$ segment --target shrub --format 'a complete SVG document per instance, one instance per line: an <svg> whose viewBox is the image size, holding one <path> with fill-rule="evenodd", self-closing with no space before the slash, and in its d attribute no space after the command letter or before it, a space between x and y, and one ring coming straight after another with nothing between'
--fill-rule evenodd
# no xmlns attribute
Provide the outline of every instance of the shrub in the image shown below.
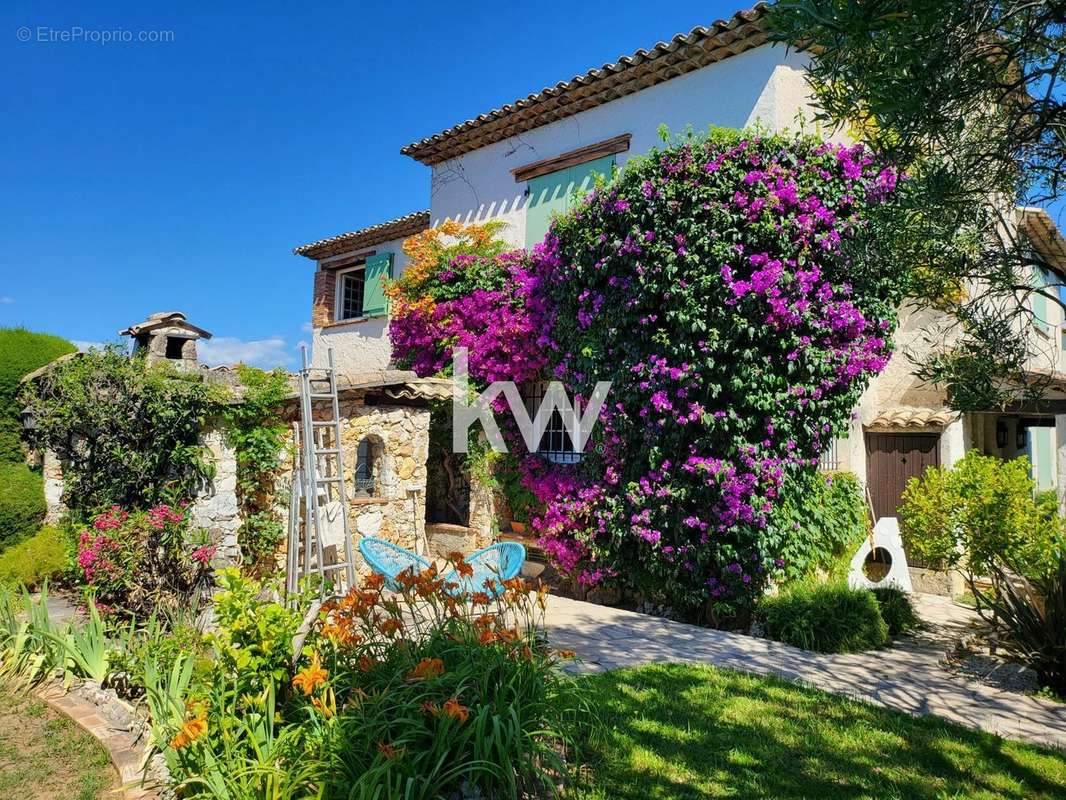
<svg viewBox="0 0 1066 800"><path fill-rule="evenodd" d="M874 594L868 590L849 588L845 583L806 583L789 588L776 597L766 597L759 604L757 614L764 623L768 637L803 649L832 653L846 653L882 647L889 642L889 631Z"/></svg>
<svg viewBox="0 0 1066 800"><path fill-rule="evenodd" d="M907 593L896 587L891 586L886 587L874 588L872 591L876 599L882 616L886 623L889 635L893 637L922 628L923 622L917 614Z"/></svg>
<svg viewBox="0 0 1066 800"><path fill-rule="evenodd" d="M211 475L199 439L206 417L217 408L218 396L197 376L178 373L165 364L149 367L143 357L130 358L115 346L62 363L24 389L21 397L35 415L37 426L30 436L36 447L53 450L63 465L66 503L72 512L86 516L114 505L137 509L193 496Z"/></svg>
<svg viewBox="0 0 1066 800"><path fill-rule="evenodd" d="M922 559L979 575L990 574L998 563L1027 578L1047 575L1063 528L1054 506L1034 499L1035 485L1029 475L1029 463L1024 457L1009 462L971 450L961 461L951 468L929 467L922 477L908 480L899 511L901 531L908 547Z"/></svg>
<svg viewBox="0 0 1066 800"><path fill-rule="evenodd" d="M993 591L984 591L976 581L972 584L978 607L1009 635L1003 643L1004 649L1033 668L1041 684L1060 694L1066 693L1066 551L1060 548L1055 554L1045 576L1031 581L1021 581L998 566L993 567L992 577Z"/></svg>
<svg viewBox="0 0 1066 800"><path fill-rule="evenodd" d="M44 581L61 573L69 566L71 559L67 539L63 532L52 526L45 526L29 538L0 552L0 584L21 584L33 589L40 586Z"/></svg>
<svg viewBox="0 0 1066 800"><path fill-rule="evenodd" d="M772 514L772 527L781 540L774 548L783 563L779 575L786 582L808 579L819 571L834 579L844 579L851 556L869 532L869 519L861 486L854 474L841 472L827 475L810 469L786 478L782 501Z"/></svg>
<svg viewBox="0 0 1066 800"><path fill-rule="evenodd" d="M127 512L116 506L94 518L90 527L81 530L77 537L77 565L81 580L99 604L119 614L146 617L150 614L184 607L202 589L209 585L211 576L210 563L216 548L207 544L202 532L189 532L185 510L161 505L144 512Z"/></svg>
<svg viewBox="0 0 1066 800"><path fill-rule="evenodd" d="M547 237L531 254L493 255L493 270L484 257L455 257L434 273L441 294L449 287L474 287L426 304L398 304L391 328L398 358L423 375L443 369L457 344L468 347L470 376L477 382L553 376L585 404L599 381L612 381L593 441L577 466L547 464L536 458L520 459L524 482L542 509L529 520L556 566L587 584L611 582L716 622L747 613L765 586L783 539L768 526L787 473L811 467L831 436L839 434L867 383L887 363L902 285L901 266L882 252L880 233L891 230L878 209L895 188L896 174L876 163L862 147L841 148L807 137L715 130L706 138L692 137L626 163L625 169L554 223Z"/></svg>
<svg viewBox="0 0 1066 800"><path fill-rule="evenodd" d="M33 534L39 527L46 513L46 504L43 492L43 480L40 474L23 463L0 463L0 547L10 546Z"/></svg>
<svg viewBox="0 0 1066 800"><path fill-rule="evenodd" d="M22 429L18 399L20 381L24 376L59 357L77 350L73 344L57 336L32 332L22 328L0 329L0 461L18 462L24 460L20 441Z"/></svg>

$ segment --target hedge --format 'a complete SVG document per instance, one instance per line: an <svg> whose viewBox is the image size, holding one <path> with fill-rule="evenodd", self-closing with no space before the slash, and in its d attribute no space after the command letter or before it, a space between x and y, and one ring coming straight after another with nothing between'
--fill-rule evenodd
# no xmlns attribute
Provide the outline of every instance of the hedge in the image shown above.
<svg viewBox="0 0 1066 800"><path fill-rule="evenodd" d="M61 356L75 351L76 347L68 341L57 336L32 332L23 328L0 329L0 461L21 462L23 458L20 442L21 421L19 416L20 410L17 400L20 378Z"/></svg>
<svg viewBox="0 0 1066 800"><path fill-rule="evenodd" d="M46 513L46 505L43 492L43 480L41 475L22 463L0 463L0 547L7 547L36 533Z"/></svg>
<svg viewBox="0 0 1066 800"><path fill-rule="evenodd" d="M70 560L67 542L62 532L52 526L45 526L31 537L7 549L0 553L0 584L21 584L32 589L65 570Z"/></svg>

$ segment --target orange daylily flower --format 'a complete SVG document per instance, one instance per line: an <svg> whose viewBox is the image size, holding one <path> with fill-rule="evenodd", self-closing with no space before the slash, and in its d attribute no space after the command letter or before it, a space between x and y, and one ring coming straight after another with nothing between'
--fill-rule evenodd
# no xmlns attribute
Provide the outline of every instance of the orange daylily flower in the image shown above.
<svg viewBox="0 0 1066 800"><path fill-rule="evenodd" d="M472 602L476 605L488 605L491 599L487 593L483 592L474 592L471 596Z"/></svg>
<svg viewBox="0 0 1066 800"><path fill-rule="evenodd" d="M388 636L392 635L402 629L403 625L402 621L393 617L390 617L382 622L378 627L378 629L383 635Z"/></svg>
<svg viewBox="0 0 1066 800"><path fill-rule="evenodd" d="M556 653L557 656L562 659L571 659L575 658L576 653L572 650L567 650L557 650Z"/></svg>
<svg viewBox="0 0 1066 800"><path fill-rule="evenodd" d="M443 660L436 658L423 658L416 666L407 673L406 680L411 682L435 678L443 674L444 670Z"/></svg>
<svg viewBox="0 0 1066 800"><path fill-rule="evenodd" d="M423 713L434 716L438 714L440 710L439 706L433 701L428 700L421 703L420 709Z"/></svg>
<svg viewBox="0 0 1066 800"><path fill-rule="evenodd" d="M379 663L377 660L369 656L364 655L359 657L357 665L359 670L363 672L368 672Z"/></svg>
<svg viewBox="0 0 1066 800"><path fill-rule="evenodd" d="M378 750L386 759L391 759L401 754L402 750L389 743L380 742L376 745Z"/></svg>
<svg viewBox="0 0 1066 800"><path fill-rule="evenodd" d="M378 590L383 587L385 580L383 576L376 573L372 573L363 582L366 587L373 590Z"/></svg>
<svg viewBox="0 0 1066 800"><path fill-rule="evenodd" d="M310 665L300 670L292 680L293 687L302 690L305 695L311 695L317 687L326 683L328 676L328 672L321 665L318 653L316 651L312 656L312 660Z"/></svg>
<svg viewBox="0 0 1066 800"><path fill-rule="evenodd" d="M327 719L331 718L335 714L334 710L327 705L323 701L316 697L311 700L313 706Z"/></svg>
<svg viewBox="0 0 1066 800"><path fill-rule="evenodd" d="M170 746L176 749L180 749L190 744L205 734L207 730L206 709L201 708L198 715L186 721L178 732L170 742Z"/></svg>
<svg viewBox="0 0 1066 800"><path fill-rule="evenodd" d="M469 710L458 702L457 698L453 697L444 702L441 708L441 713L445 714L457 720L460 725L466 722L469 716Z"/></svg>

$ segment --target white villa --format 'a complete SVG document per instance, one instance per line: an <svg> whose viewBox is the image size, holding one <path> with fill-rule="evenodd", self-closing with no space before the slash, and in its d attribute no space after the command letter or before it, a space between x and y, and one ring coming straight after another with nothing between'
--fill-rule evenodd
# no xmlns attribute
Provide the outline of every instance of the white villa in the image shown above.
<svg viewBox="0 0 1066 800"><path fill-rule="evenodd" d="M426 196L411 199L414 213L300 246L294 252L315 263L312 315L314 359L321 361L332 347L342 370L359 373L389 368L388 309L381 282L404 272L405 258L400 246L406 237L451 218L464 222L505 221L505 237L517 247L527 247L544 237L553 212L567 208L574 189L589 185L592 173L604 173L659 144L659 128L704 130L710 125L740 128L758 122L774 129L793 128L813 113L805 75L809 55L769 41L764 4L608 63L403 147L401 153L429 167ZM972 448L1007 458L1028 454L1035 479L1042 488L1066 487L1066 397L1060 390L1040 406L960 415L948 409L943 393L915 378L904 351L920 345L936 313L904 309L895 358L862 397L848 435L836 441L823 458L824 468L851 470L867 483L876 516L893 516L905 481L931 464L951 464ZM1037 297L1032 308L1047 351L1034 356L1034 368L1052 372L1056 387L1066 387L1066 321L1059 306ZM1042 209L1019 209L1018 228L1050 263L1066 266L1066 241Z"/></svg>

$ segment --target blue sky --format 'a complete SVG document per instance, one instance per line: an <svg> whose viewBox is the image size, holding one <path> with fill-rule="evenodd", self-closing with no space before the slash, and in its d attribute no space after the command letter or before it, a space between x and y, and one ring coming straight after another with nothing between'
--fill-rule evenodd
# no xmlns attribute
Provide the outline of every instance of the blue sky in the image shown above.
<svg viewBox="0 0 1066 800"><path fill-rule="evenodd" d="M0 105L6 112L0 132L0 326L23 325L81 341L113 341L118 330L156 310L178 309L216 335L208 354L218 361L294 366L298 342L307 338L313 262L291 255L299 244L395 217L428 206L429 169L398 153L400 146L691 27L727 16L745 4L682 0L667 4L603 2L541 2L532 7L506 3L164 3L126 2L61 3L8 1L0 11ZM86 42L110 32L165 32L163 42Z"/></svg>

